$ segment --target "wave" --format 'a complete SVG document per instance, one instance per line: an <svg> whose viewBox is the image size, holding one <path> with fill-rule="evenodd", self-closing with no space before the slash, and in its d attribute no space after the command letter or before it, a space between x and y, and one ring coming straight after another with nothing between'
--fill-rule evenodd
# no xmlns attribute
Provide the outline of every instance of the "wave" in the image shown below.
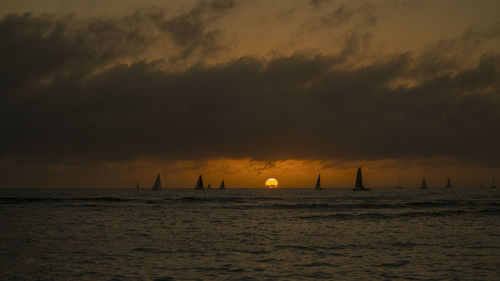
<svg viewBox="0 0 500 281"><path fill-rule="evenodd" d="M13 203L11 204L20 203L26 203L49 202L125 202L140 201L137 199L118 198L114 197L81 197L73 198L41 197L0 197L0 203Z"/></svg>
<svg viewBox="0 0 500 281"><path fill-rule="evenodd" d="M215 203L232 202L244 202L246 198L238 197L202 197L188 196L186 197L176 198L171 201L176 202L195 202L193 203L200 202L211 202Z"/></svg>
<svg viewBox="0 0 500 281"><path fill-rule="evenodd" d="M185 196L176 198L160 198L156 197L140 198L98 197L0 197L0 204L20 204L43 203L53 203L63 207L78 207L85 206L90 207L106 205L115 204L149 204L153 205L172 204L212 204L213 208L232 209L272 209L295 210L312 210L336 212L359 210L412 210L407 214L418 216L423 213L432 216L433 214L442 215L438 210L449 209L453 209L476 210L480 208L489 209L496 213L500 208L500 203L496 202L489 202L458 200L445 200L410 202L403 202L399 201L395 202L348 202L332 203L332 198L325 198L323 202L307 201L298 203L293 198L294 202L283 202L290 199L267 197L242 197L238 196L220 197L215 196L210 197ZM386 215L378 212L373 212L374 216L382 216ZM334 214L337 216L343 216L348 214ZM426 212L419 212L424 210L429 210Z"/></svg>
<svg viewBox="0 0 500 281"><path fill-rule="evenodd" d="M500 215L500 209L485 209L483 210L456 210L434 211L407 212L393 213L368 213L354 214L336 213L334 214L320 215L300 216L297 218L309 220L310 219L314 220L319 219L351 220L354 219L391 219L406 218L429 217L441 217L445 216L468 215L475 215L479 214L488 215Z"/></svg>
<svg viewBox="0 0 500 281"><path fill-rule="evenodd" d="M276 198L254 197L205 197L185 196L187 197L173 198L129 198L107 197L70 197L66 198L62 197L0 197L0 204L20 204L29 203L52 202L87 202L96 203L94 202L126 203L133 202L150 204L173 203L222 203L229 202L233 203L256 202L260 201L273 200L277 201L282 199Z"/></svg>
<svg viewBox="0 0 500 281"><path fill-rule="evenodd" d="M294 209L301 210L299 209L324 210L340 210L367 209L418 209L437 208L460 207L484 207L488 206L495 207L500 207L500 204L491 202L452 201L438 202L417 202L395 203L338 203L334 204L330 203L307 203L285 204L280 203L270 204L258 204L238 206L230 206L227 208L260 208L283 209L291 210Z"/></svg>

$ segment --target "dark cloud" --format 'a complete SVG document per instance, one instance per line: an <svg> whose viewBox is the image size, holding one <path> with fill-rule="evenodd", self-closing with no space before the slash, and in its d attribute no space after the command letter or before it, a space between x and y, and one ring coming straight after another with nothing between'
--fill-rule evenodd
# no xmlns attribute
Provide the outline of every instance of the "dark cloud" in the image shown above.
<svg viewBox="0 0 500 281"><path fill-rule="evenodd" d="M329 0L310 0L309 3L311 5L317 8L321 6Z"/></svg>
<svg viewBox="0 0 500 281"><path fill-rule="evenodd" d="M75 75L77 80L84 76L124 60L141 60L148 49L162 44L162 58L169 60L187 59L193 56L203 56L215 53L221 48L217 40L219 32L217 29L209 29L210 24L234 6L234 2L230 0L216 0L212 1L201 1L189 11L169 18L164 10L153 7L146 9L140 9L131 15L120 18L108 19L79 19L75 16L59 17L48 15L35 16L29 13L23 14L9 14L0 20L0 70L3 75L0 78L0 89L12 87L33 81L57 79L67 75Z"/></svg>
<svg viewBox="0 0 500 281"><path fill-rule="evenodd" d="M187 12L171 18L166 18L163 13L158 13L150 17L159 29L169 34L172 38L174 42L182 48L178 58L185 58L189 56L194 52L199 51L203 54L214 52L221 47L217 43L216 39L220 31L216 29L210 29L208 26L222 16L235 6L235 0L215 0L213 1L201 1L194 7Z"/></svg>
<svg viewBox="0 0 500 281"><path fill-rule="evenodd" d="M322 26L326 26L333 27L339 26L346 22L353 16L354 12L354 10L347 8L345 4L343 2L341 5L332 12L326 16L323 17L321 21Z"/></svg>
<svg viewBox="0 0 500 281"><path fill-rule="evenodd" d="M335 159L358 160L434 158L443 157L500 165L498 148L500 119L500 55L487 53L472 67L460 69L445 65L439 70L428 75L424 56L408 53L398 54L356 67L347 68L343 63L349 52L341 52L337 55L298 54L265 60L247 57L211 66L197 64L183 71L165 70L163 60L152 61L136 59L130 64L120 64L120 59L133 57L145 50L149 36L140 29L134 29L119 21L96 20L85 23L71 18L58 19L48 16L10 15L0 21L0 67L5 75L0 86L0 125L4 136L0 141L0 158L20 159L32 163L78 162L108 160L131 160L141 158L155 158L164 160L250 157L265 160L294 159ZM229 7L217 2L198 6L207 13L219 13ZM413 77L422 77L416 83L404 84ZM179 36L177 44L183 45L183 39Z"/></svg>
<svg viewBox="0 0 500 281"><path fill-rule="evenodd" d="M341 56L347 58L347 55L351 57L358 58L363 56L369 48L377 24L378 18L375 12L375 6L366 3L359 6L349 6L343 3L331 9L325 8L325 11L318 16L314 16L308 19L301 30L300 34L307 34L313 32L335 30L341 34L336 35L337 39L336 44L341 47L343 53Z"/></svg>

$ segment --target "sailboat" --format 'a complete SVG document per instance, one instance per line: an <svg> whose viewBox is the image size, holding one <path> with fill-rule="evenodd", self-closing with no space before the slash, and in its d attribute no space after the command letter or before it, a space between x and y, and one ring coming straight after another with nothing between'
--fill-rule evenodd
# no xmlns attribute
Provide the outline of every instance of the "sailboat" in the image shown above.
<svg viewBox="0 0 500 281"><path fill-rule="evenodd" d="M136 189L140 189L140 187L138 182L136 182Z"/></svg>
<svg viewBox="0 0 500 281"><path fill-rule="evenodd" d="M200 175L195 186L194 187L195 190L204 190L203 182L202 177L201 175Z"/></svg>
<svg viewBox="0 0 500 281"><path fill-rule="evenodd" d="M152 187L152 190L161 190L162 188L161 180L160 178L160 174L158 173L157 177Z"/></svg>
<svg viewBox="0 0 500 281"><path fill-rule="evenodd" d="M354 186L353 191L368 191L369 189L364 187L363 184L362 180L362 176L361 167L358 167L356 178L355 187Z"/></svg>
<svg viewBox="0 0 500 281"><path fill-rule="evenodd" d="M496 188L495 181L495 177L493 177L492 180L492 186L491 184L490 188Z"/></svg>
<svg viewBox="0 0 500 281"><path fill-rule="evenodd" d="M323 188L321 187L320 178L320 174L319 174L316 182L315 189L316 190L322 190Z"/></svg>
<svg viewBox="0 0 500 281"><path fill-rule="evenodd" d="M225 189L225 185L224 180L222 180L219 186L220 191L221 190Z"/></svg>
<svg viewBox="0 0 500 281"><path fill-rule="evenodd" d="M481 181L480 188L484 188L484 183L485 182Z"/></svg>
<svg viewBox="0 0 500 281"><path fill-rule="evenodd" d="M424 189L428 189L425 178L422 179L421 187L419 188Z"/></svg>
<svg viewBox="0 0 500 281"><path fill-rule="evenodd" d="M452 188L452 187L451 183L450 178L448 178L446 186L446 188Z"/></svg>
<svg viewBox="0 0 500 281"><path fill-rule="evenodd" d="M208 184L207 189L210 190L211 188L211 184Z"/></svg>
<svg viewBox="0 0 500 281"><path fill-rule="evenodd" d="M398 183L395 187L394 185L394 188L398 189L402 188L400 183L400 179L398 176Z"/></svg>

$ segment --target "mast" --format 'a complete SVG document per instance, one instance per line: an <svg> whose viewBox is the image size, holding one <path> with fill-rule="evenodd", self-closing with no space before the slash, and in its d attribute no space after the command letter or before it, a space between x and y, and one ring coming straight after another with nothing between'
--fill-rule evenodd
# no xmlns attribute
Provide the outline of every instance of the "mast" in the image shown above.
<svg viewBox="0 0 500 281"><path fill-rule="evenodd" d="M220 190L225 189L225 184L223 179L220 184L219 189L222 189Z"/></svg>
<svg viewBox="0 0 500 281"><path fill-rule="evenodd" d="M202 176L200 175L194 188L196 190L202 190L204 189L203 184Z"/></svg>
<svg viewBox="0 0 500 281"><path fill-rule="evenodd" d="M315 189L318 190L322 189L321 187L320 178L320 174L319 174L316 182Z"/></svg>
<svg viewBox="0 0 500 281"><path fill-rule="evenodd" d="M155 190L161 190L162 188L161 180L160 178L160 174L158 173L157 177L153 185L152 189Z"/></svg>

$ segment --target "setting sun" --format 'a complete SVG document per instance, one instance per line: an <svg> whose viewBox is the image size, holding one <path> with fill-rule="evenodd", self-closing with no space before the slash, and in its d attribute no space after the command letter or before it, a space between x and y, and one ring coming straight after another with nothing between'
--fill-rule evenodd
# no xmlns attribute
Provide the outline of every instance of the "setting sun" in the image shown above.
<svg viewBox="0 0 500 281"><path fill-rule="evenodd" d="M267 178L265 185L270 188L277 188L278 186L278 181L274 178L269 178L268 180Z"/></svg>

